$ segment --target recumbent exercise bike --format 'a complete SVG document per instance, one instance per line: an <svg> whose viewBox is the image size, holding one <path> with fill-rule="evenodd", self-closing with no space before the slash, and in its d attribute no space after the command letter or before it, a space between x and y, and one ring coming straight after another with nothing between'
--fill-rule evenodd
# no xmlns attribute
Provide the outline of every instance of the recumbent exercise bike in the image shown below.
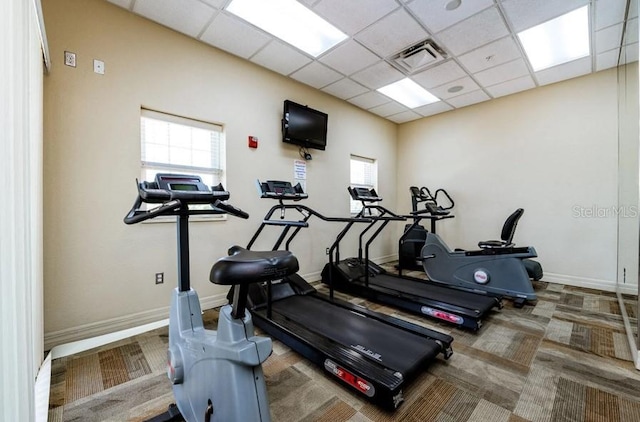
<svg viewBox="0 0 640 422"><path fill-rule="evenodd" d="M470 251L458 249L452 251L436 233L427 233L426 239L421 254L425 273L430 280L477 292L506 296L514 299L514 304L518 307L522 306L526 301L532 301L537 299L530 279L537 280L541 279L543 274L541 265L536 261L529 259L538 256L534 247L517 247L512 241L518 221L524 213L523 209L519 208L507 218L503 226L500 240L482 241L478 243L479 249Z"/></svg>

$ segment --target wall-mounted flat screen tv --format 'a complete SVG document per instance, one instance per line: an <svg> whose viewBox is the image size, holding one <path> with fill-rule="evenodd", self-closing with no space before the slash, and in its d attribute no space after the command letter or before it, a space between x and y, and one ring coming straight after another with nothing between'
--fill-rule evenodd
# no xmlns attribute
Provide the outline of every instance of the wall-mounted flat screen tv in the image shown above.
<svg viewBox="0 0 640 422"><path fill-rule="evenodd" d="M282 123L283 141L289 143L301 146L307 148L311 148L325 150L326 146L327 128L328 115L322 112L294 102L289 100L285 100Z"/></svg>

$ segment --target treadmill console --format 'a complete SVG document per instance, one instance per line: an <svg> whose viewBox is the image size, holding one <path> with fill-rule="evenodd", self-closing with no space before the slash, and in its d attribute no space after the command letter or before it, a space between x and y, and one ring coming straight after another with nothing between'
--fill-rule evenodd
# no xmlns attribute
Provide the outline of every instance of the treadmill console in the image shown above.
<svg viewBox="0 0 640 422"><path fill-rule="evenodd" d="M308 196L303 190L301 185L299 183L294 186L288 181L280 181L270 180L261 183L258 179L257 185L262 198L280 199L299 200L307 198Z"/></svg>
<svg viewBox="0 0 640 422"><path fill-rule="evenodd" d="M379 197L375 189L369 189L362 187L349 187L348 190L353 200L367 202L377 202L382 201L383 198Z"/></svg>

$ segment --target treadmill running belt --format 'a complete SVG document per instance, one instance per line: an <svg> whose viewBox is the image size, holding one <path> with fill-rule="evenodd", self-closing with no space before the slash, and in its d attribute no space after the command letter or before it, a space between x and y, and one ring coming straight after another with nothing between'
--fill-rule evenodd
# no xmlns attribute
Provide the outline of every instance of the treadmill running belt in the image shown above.
<svg viewBox="0 0 640 422"><path fill-rule="evenodd" d="M326 301L308 296L294 296L272 303L272 310L289 319L304 326L308 329L320 333L330 339L353 349L393 370L405 373L412 370L426 358L433 358L439 353L440 349L439 345L433 341L374 319L368 318L341 307L333 305Z"/></svg>
<svg viewBox="0 0 640 422"><path fill-rule="evenodd" d="M369 286L379 286L383 288L417 296L450 304L484 312L490 310L496 303L495 298L445 287L440 286L426 281L407 279L381 274L374 277L369 277Z"/></svg>

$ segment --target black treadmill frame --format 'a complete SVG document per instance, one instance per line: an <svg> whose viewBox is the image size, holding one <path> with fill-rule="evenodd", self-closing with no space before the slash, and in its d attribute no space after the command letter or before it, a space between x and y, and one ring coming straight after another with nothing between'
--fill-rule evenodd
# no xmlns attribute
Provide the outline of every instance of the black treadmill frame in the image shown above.
<svg viewBox="0 0 640 422"><path fill-rule="evenodd" d="M361 199L363 206L355 218L367 218L372 220L359 236L358 258L350 258L359 264L360 276L352 277L344 271L345 261L340 260L339 244L355 224L349 222L339 234L329 250L329 263L323 272L323 281L337 290L362 297L377 302L393 306L422 316L429 317L475 331L479 330L482 325L482 320L493 307L502 308L502 298L453 288L442 284L413 277L403 276L400 268L398 276L389 273L369 260L369 247L390 221L405 221L409 218L415 219L412 226L417 226L421 219L429 217L421 213L413 213L407 216L396 214L375 202L383 199L375 196L365 199ZM472 295L487 304L474 308L470 308L429 298L427 294L419 296L396 289L391 289L371 282L370 276L372 272L378 274L374 277L387 277L415 283L425 289L436 289L454 292L459 295ZM364 235L379 222L379 226L363 245ZM407 229L399 241L400 246L409 231Z"/></svg>
<svg viewBox="0 0 640 422"><path fill-rule="evenodd" d="M249 308L256 326L283 343L323 369L339 382L364 398L388 410L396 409L403 400L402 388L413 379L441 352L446 360L453 354L451 344L454 340L451 336L364 308L339 299L335 298L333 286L329 284L329 295L322 294L310 285L297 273L284 279L276 287L270 282L264 283L261 292L256 292L260 285L252 285L254 291L249 294ZM297 296L306 296L310 299L323 301L327 306L336 306L347 310L357 318L365 317L377 320L393 328L424 338L428 346L420 351L425 355L420 358L415 366L399 377L396 370L385 367L365 353L333 341L322 335L300 326L294 321L286 318L274 311L273 302L286 301L287 297L273 297L274 288L290 285ZM328 222L359 222L370 223L370 219L339 218L327 217L306 206L299 204L284 203L284 200L299 201L307 196L298 194L266 195L263 191L262 198L278 199L278 203L268 211L260 226L248 244L247 249L251 248L266 226L278 226L284 228L272 248L277 251L284 242L287 251L292 241L302 228L308 227L308 220L313 216ZM286 210L294 210L301 214L303 218L297 221L284 220ZM374 388L372 394L364 388L358 388L359 381L364 381ZM266 296L266 302L255 299L257 294ZM271 219L280 210L280 219Z"/></svg>

